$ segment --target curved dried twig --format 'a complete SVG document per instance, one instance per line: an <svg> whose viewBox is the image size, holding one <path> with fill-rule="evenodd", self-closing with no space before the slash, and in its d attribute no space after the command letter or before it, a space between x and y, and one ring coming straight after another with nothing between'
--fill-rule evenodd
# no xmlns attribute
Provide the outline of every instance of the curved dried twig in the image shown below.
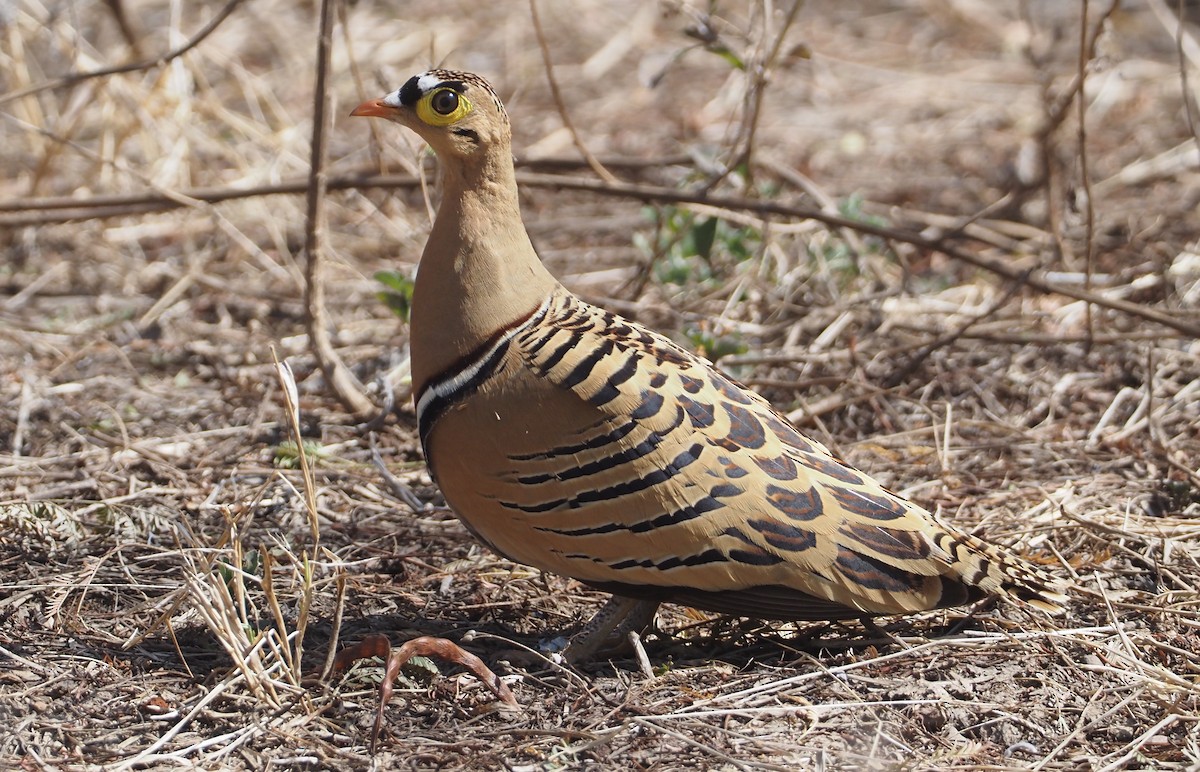
<svg viewBox="0 0 1200 772"><path fill-rule="evenodd" d="M510 688L479 658L447 639L429 636L421 636L408 641L396 649L392 649L389 639L384 634L373 634L339 652L334 660L332 672L341 673L357 660L378 657L386 660L385 676L380 686L380 698L372 731L371 746L374 751L381 730L385 708L393 693L393 685L402 666L416 656L432 657L459 664L472 672L509 708L520 708Z"/></svg>

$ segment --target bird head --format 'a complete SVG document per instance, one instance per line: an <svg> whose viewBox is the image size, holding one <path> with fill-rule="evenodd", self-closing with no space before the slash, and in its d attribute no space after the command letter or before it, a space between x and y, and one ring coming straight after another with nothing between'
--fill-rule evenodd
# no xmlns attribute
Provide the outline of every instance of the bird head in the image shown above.
<svg viewBox="0 0 1200 772"><path fill-rule="evenodd" d="M351 116L385 118L411 129L421 137L441 156L456 156L466 159L478 155L486 148L509 144L511 130L506 111L490 85L480 76L470 73L445 70L431 70L412 77L400 88L381 98L366 101L352 111Z"/></svg>

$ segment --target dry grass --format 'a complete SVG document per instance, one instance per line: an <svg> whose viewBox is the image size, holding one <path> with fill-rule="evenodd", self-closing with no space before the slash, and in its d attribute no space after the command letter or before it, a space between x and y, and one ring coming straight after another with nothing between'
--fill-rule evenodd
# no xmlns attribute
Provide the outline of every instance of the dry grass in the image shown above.
<svg viewBox="0 0 1200 772"><path fill-rule="evenodd" d="M45 4L24 0L0 10L0 381L0 721L0 766L28 768L265 767L1021 769L1195 768L1200 748L1200 343L1200 186L1194 26L1178 41L1159 0L1107 16L1078 97L1080 5L1073 3L808 2L789 27L785 5L720 3L710 19L704 2L538 4L571 135L551 94L527 3L407 3L395 9L343 7L334 36L325 285L336 350L378 401L386 379L403 399L407 330L375 298L377 269L411 271L429 224L428 161L411 136L341 116L433 62L479 70L494 79L514 115L530 231L551 269L580 294L708 349L820 439L905 493L1075 579L1079 588L1068 614L1052 619L1009 605L858 625L764 625L670 609L647 642L652 678L630 660L571 671L537 653L541 637L573 626L599 599L571 582L511 564L476 546L444 507L421 462L410 409L376 430L357 427L326 387L304 331L303 253L317 12L277 0L239 3L196 47L164 64L34 90L61 75L136 62L184 45L220 8L156 2ZM404 672L374 756L368 749L381 667L328 677L330 645L382 631L397 645L420 634L448 637L479 656L511 686L522 710L503 711L475 676L436 661ZM305 456L295 445L271 347L295 369ZM576 142L629 188L600 193L548 178L590 176ZM686 255L709 217L721 218L709 261ZM709 203L641 204L664 185ZM1088 4L1088 32L1107 14L1107 4ZM781 212L813 211L839 227Z"/></svg>

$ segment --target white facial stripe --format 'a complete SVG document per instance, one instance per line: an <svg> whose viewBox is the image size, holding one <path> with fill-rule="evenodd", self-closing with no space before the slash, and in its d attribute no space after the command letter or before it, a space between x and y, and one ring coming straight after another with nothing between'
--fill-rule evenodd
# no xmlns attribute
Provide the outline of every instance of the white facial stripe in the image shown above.
<svg viewBox="0 0 1200 772"><path fill-rule="evenodd" d="M440 78L428 72L419 76L417 82L417 86L423 94L428 92L431 90L441 82Z"/></svg>
<svg viewBox="0 0 1200 772"><path fill-rule="evenodd" d="M381 100L384 104L395 107L401 107L400 96L400 91L399 89L388 94Z"/></svg>

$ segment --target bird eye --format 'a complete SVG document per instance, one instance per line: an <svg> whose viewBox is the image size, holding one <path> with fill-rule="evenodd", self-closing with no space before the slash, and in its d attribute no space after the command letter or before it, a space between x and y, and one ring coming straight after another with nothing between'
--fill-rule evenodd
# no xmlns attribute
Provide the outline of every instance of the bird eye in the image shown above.
<svg viewBox="0 0 1200 772"><path fill-rule="evenodd" d="M416 104L416 112L421 121L431 126L446 127L461 121L472 109L472 104L459 90L451 86L443 84L430 89Z"/></svg>
<svg viewBox="0 0 1200 772"><path fill-rule="evenodd" d="M448 116L455 112L459 106L459 97L457 93L450 89L444 89L431 96L430 105L433 110L440 115Z"/></svg>

